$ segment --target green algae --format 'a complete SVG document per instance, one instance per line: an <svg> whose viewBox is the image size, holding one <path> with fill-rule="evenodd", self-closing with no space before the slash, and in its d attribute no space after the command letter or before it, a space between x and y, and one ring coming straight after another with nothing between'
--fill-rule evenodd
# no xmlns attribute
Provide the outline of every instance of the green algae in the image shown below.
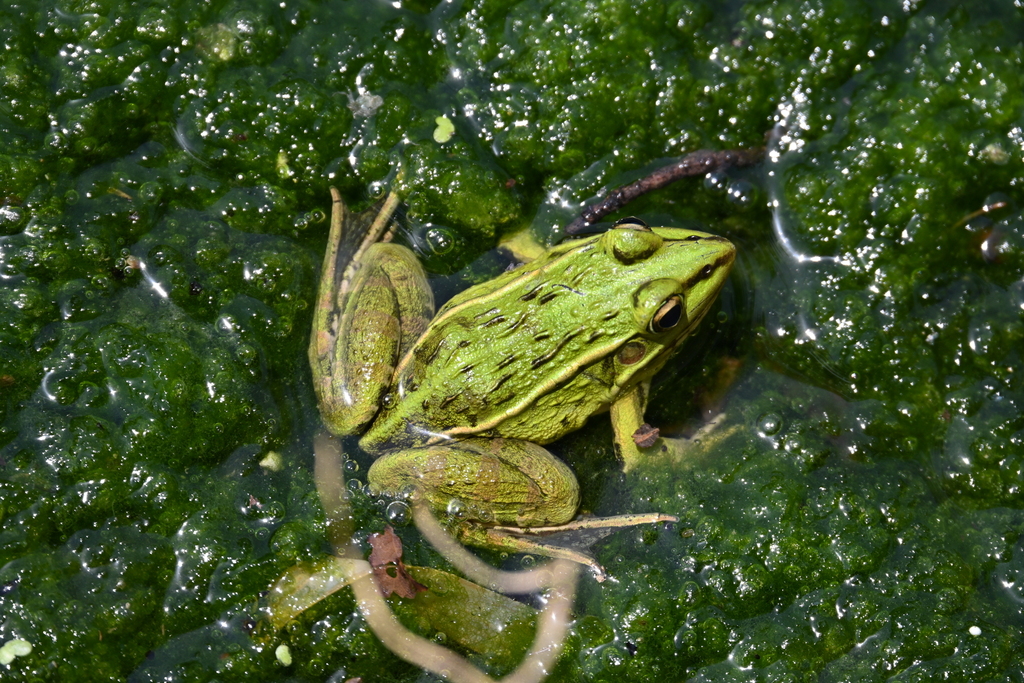
<svg viewBox="0 0 1024 683"><path fill-rule="evenodd" d="M358 205L398 181L407 203L408 240L436 274L439 297L504 267L501 255L480 256L501 236L524 226L550 244L584 201L672 156L702 147L756 146L779 122L764 166L671 187L628 208L651 222L694 223L737 242L740 259L720 305L655 386L649 419L668 432L687 433L721 410L726 419L688 462L619 474L602 418L556 447L580 475L586 509L601 514L653 510L679 515L677 526L621 532L599 548L613 581L583 584L570 640L552 680L876 681L1021 679L1024 648L1024 391L1020 357L1024 332L1024 226L1019 207L1024 160L1023 15L1014 6L840 1L749 3L496 0L473 2L145 2L8 3L0 12L0 278L0 642L27 640L32 650L3 666L5 680L327 680L418 680L420 673L389 654L355 614L350 594L333 595L276 636L258 621L258 597L291 565L327 551L311 470L310 435L319 427L304 359L330 184ZM383 528L384 507L358 489L365 467L352 463L353 504L363 534ZM446 566L405 526L406 562ZM442 147L431 138L439 115L451 120L456 135ZM292 651L287 674L273 653L283 643ZM508 664L478 661L500 676ZM262 466L276 452L284 468Z"/></svg>

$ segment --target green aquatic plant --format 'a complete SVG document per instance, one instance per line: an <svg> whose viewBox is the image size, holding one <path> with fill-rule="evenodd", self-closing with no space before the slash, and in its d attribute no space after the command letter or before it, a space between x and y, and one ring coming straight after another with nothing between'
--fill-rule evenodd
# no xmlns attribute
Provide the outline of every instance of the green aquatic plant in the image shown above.
<svg viewBox="0 0 1024 683"><path fill-rule="evenodd" d="M573 622L550 680L1012 680L1022 675L1022 336L1022 15L1013 4L785 0L714 5L696 0L318 2L29 2L0 7L0 278L0 641L25 640L33 649L2 666L4 680L56 680L71 673L95 681L343 678L418 680L422 671L396 658L369 630L347 590L320 601L268 642L258 619L259 595L289 568L330 552L324 513L315 490L310 443L318 425L305 353L332 184L354 205L369 204L402 165L406 229L397 236L425 261L438 301L503 271L511 259L494 245L524 226L544 245L557 244L582 205L693 149L759 147L775 129L763 166L718 174L643 197L628 210L650 224L684 224L729 238L739 255L718 304L688 341L695 360L667 364L652 389L646 419L668 436L694 435L711 415L724 417L685 467L617 467L607 426L595 422L552 446L581 480L581 509L606 516L643 506L680 517L675 527L620 533L595 547L610 580L580 583ZM346 472L359 542L391 523L403 541L405 564L452 570L397 509L365 491L367 460L354 451ZM442 146L432 139L438 115L448 116L458 133ZM288 668L274 653L281 644L292 653ZM518 570L521 558L488 557ZM437 630L410 620L429 639Z"/></svg>

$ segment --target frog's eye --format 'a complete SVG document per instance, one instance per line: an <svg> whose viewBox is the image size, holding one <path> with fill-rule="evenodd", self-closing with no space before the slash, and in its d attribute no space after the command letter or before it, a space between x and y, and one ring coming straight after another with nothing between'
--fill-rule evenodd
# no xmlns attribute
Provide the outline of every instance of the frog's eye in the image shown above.
<svg viewBox="0 0 1024 683"><path fill-rule="evenodd" d="M650 331L656 334L664 332L673 328L682 320L684 311L681 296L675 295L666 300L659 308L653 317L650 324Z"/></svg>
<svg viewBox="0 0 1024 683"><path fill-rule="evenodd" d="M644 231L650 231L649 226L643 221L637 217L629 216L619 220L613 224L613 228L617 228L630 229Z"/></svg>
<svg viewBox="0 0 1024 683"><path fill-rule="evenodd" d="M675 328L684 328L687 322L687 312L680 282L670 278L662 278L649 281L641 286L634 295L634 318L637 324L637 328L647 334L659 335Z"/></svg>

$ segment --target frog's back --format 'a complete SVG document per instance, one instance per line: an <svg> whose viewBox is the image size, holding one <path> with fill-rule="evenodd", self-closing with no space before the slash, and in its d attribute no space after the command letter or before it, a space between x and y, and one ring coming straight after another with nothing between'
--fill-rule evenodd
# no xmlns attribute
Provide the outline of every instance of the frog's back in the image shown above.
<svg viewBox="0 0 1024 683"><path fill-rule="evenodd" d="M581 365L593 363L598 335L586 321L601 316L615 317L611 304L589 294L587 253L579 253L571 260L552 255L467 291L447 304L396 370L394 405L383 411L364 441L411 445L428 441L431 434L512 436L501 429L511 417L540 408L537 401L577 375ZM585 418L607 403L609 388L599 375L592 382L592 391L577 405L565 405L514 436L543 443L581 425ZM553 430L551 424L565 420L572 426Z"/></svg>
<svg viewBox="0 0 1024 683"><path fill-rule="evenodd" d="M670 257L657 265L644 260L624 264L613 256L598 236L556 249L534 262L461 294L446 305L396 369L393 394L361 442L371 452L467 436L510 437L546 444L581 426L589 416L607 409L617 394L643 378L626 373L616 352L643 332L634 314L636 293L653 278L672 277L682 283L687 276ZM642 344L658 346L659 340L643 339Z"/></svg>

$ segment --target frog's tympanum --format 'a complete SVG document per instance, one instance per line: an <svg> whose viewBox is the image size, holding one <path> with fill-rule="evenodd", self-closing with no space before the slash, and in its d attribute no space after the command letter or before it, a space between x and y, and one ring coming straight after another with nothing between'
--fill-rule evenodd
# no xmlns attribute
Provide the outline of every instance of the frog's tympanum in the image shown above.
<svg viewBox="0 0 1024 683"><path fill-rule="evenodd" d="M572 240L548 250L538 258L457 295L436 312L424 270L410 249L369 236L367 243L339 263L342 225L359 219L346 216L337 193L310 353L320 410L327 426L336 436L361 434L360 447L377 458L367 474L372 491L402 496L416 490L438 511L459 507L467 524L478 531L463 534L467 541L523 550L523 544L485 530L495 526L550 527L568 524L577 512L579 494L576 479L569 467L542 447L583 425L590 416L611 410L617 451L629 467L648 450L639 434L650 380L709 310L728 274L735 255L734 246L724 238L692 230L648 226L636 218L624 219L603 234ZM376 211L375 232L389 221L397 201L392 197Z"/></svg>

